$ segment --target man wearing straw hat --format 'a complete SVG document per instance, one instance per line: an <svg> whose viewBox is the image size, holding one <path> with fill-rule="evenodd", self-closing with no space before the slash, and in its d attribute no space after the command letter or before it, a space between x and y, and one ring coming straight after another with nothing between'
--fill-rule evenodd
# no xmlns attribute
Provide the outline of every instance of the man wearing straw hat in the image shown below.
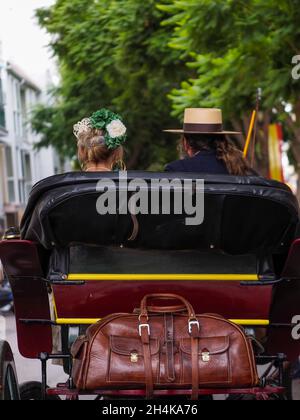
<svg viewBox="0 0 300 420"><path fill-rule="evenodd" d="M210 174L236 175L241 176L253 175L254 171L250 167L242 153L228 137L232 135L239 135L242 133L231 131L227 131L223 129L222 111L220 109L198 108L185 109L184 122L183 129L169 130L165 130L165 132L182 135L181 142L186 158L171 163L166 166L166 172L194 172Z"/></svg>

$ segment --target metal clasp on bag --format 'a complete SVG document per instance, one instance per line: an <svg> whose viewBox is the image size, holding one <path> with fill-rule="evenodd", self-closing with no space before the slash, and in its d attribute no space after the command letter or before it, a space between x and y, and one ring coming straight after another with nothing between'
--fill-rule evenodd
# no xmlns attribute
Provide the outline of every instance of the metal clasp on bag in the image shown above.
<svg viewBox="0 0 300 420"><path fill-rule="evenodd" d="M192 320L194 321L189 321L189 334L192 334L192 329L193 325L196 325L198 329L199 332L200 330L200 324L198 320Z"/></svg>
<svg viewBox="0 0 300 420"><path fill-rule="evenodd" d="M131 363L138 363L139 358L138 353L134 351L134 352L131 353L130 357Z"/></svg>
<svg viewBox="0 0 300 420"><path fill-rule="evenodd" d="M202 361L206 363L210 362L210 352L206 351L205 351L203 352L202 353Z"/></svg>
<svg viewBox="0 0 300 420"><path fill-rule="evenodd" d="M150 335L150 325L148 324L140 324L139 327L139 335L142 336L142 328L147 328L148 334L149 337Z"/></svg>

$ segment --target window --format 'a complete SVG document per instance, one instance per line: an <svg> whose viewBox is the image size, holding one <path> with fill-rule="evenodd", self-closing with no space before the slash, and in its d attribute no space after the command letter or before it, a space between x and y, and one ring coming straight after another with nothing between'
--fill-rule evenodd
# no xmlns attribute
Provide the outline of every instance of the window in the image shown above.
<svg viewBox="0 0 300 420"><path fill-rule="evenodd" d="M27 112L26 93L24 89L21 89L21 103L22 121L22 133L23 137L27 138L28 134L28 126L27 117L28 119Z"/></svg>
<svg viewBox="0 0 300 420"><path fill-rule="evenodd" d="M32 176L31 161L30 154L26 151L22 151L21 154L22 175L22 179L19 180L20 198L22 203L25 204L28 200L29 194L31 190L32 186Z"/></svg>
<svg viewBox="0 0 300 420"><path fill-rule="evenodd" d="M1 77L0 80L0 127L6 128L5 127L5 119L4 102L4 98L2 82Z"/></svg>
<svg viewBox="0 0 300 420"><path fill-rule="evenodd" d="M21 100L20 85L18 81L14 79L13 78L12 83L14 95L14 109L13 113L14 123L14 130L17 137L20 138L22 135L22 125L21 104Z"/></svg>
<svg viewBox="0 0 300 420"><path fill-rule="evenodd" d="M8 201L10 203L14 203L16 200L15 193L14 178L13 163L12 154L12 150L9 146L5 148L6 168L7 181Z"/></svg>

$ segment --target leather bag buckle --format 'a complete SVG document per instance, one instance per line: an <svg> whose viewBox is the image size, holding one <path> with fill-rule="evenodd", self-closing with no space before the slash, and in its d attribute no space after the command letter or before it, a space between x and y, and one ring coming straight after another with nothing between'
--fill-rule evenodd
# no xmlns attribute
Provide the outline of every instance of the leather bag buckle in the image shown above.
<svg viewBox="0 0 300 420"><path fill-rule="evenodd" d="M196 325L198 329L199 332L200 330L200 325L198 320L191 320L193 321L189 321L189 332L190 336L192 334L193 326Z"/></svg>
<svg viewBox="0 0 300 420"><path fill-rule="evenodd" d="M150 325L148 324L140 324L139 327L139 335L142 336L142 328L147 328L148 336L150 336Z"/></svg>

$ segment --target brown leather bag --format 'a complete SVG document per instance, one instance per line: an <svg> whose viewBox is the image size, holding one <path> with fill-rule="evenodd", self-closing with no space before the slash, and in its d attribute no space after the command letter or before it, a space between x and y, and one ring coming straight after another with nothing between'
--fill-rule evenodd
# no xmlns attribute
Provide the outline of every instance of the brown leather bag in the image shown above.
<svg viewBox="0 0 300 420"><path fill-rule="evenodd" d="M259 381L252 346L241 328L219 316L210 314L196 315L191 305L182 296L169 295L148 295L142 300L140 313L111 315L88 329L86 336L78 338L72 347L73 365L72 375L76 387L82 390L109 389L146 389L146 398L152 398L154 389L192 389L192 398L197 400L200 388L246 388L258 385ZM184 306L160 307L146 305L150 299L180 300Z"/></svg>

